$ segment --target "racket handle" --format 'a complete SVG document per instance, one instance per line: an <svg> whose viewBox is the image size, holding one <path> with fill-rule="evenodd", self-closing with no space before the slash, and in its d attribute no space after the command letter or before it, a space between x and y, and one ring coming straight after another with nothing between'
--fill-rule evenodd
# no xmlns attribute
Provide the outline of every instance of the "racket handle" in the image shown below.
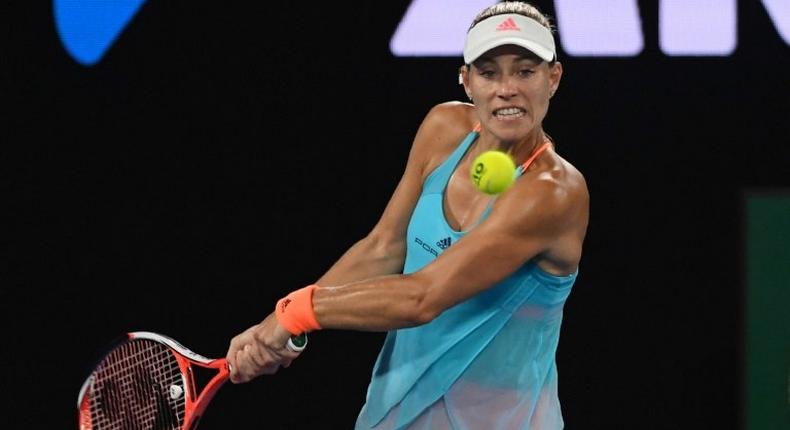
<svg viewBox="0 0 790 430"><path fill-rule="evenodd" d="M294 352L300 352L305 349L308 341L306 333L303 333L297 336L291 336L288 340L286 347L290 350Z"/></svg>

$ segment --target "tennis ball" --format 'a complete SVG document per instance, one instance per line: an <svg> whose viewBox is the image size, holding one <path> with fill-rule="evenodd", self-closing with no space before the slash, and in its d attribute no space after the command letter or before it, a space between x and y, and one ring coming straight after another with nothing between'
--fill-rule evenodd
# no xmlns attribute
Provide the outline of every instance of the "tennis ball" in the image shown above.
<svg viewBox="0 0 790 430"><path fill-rule="evenodd" d="M516 166L512 158L507 154L501 151L495 150L489 150L476 157L472 164L470 173L471 179L476 188L482 192L489 195L496 195L506 190L513 183L514 179Z"/></svg>

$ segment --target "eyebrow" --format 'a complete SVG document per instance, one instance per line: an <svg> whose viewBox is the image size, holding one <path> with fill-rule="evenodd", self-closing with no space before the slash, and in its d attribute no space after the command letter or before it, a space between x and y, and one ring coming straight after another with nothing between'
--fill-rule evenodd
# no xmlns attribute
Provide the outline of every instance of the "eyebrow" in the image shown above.
<svg viewBox="0 0 790 430"><path fill-rule="evenodd" d="M526 54L524 55L520 55L516 58L515 62L528 61L532 63L536 66L542 63L543 61L541 58L533 54ZM472 64L477 67L491 63L492 64L496 63L492 57L482 56L475 60Z"/></svg>

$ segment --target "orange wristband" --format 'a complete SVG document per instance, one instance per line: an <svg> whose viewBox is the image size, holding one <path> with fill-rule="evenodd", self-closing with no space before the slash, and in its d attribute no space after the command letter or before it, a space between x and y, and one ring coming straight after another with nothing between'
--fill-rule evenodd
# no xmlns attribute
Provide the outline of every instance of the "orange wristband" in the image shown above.
<svg viewBox="0 0 790 430"><path fill-rule="evenodd" d="M318 285L313 284L292 292L277 302L275 310L275 315L279 324L292 334L297 335L321 328L316 319L312 303L312 298L314 290L318 288Z"/></svg>

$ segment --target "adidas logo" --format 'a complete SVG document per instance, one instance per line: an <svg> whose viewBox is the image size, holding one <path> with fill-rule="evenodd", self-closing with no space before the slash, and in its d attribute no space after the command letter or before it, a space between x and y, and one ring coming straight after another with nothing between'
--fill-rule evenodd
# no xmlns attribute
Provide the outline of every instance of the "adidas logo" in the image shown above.
<svg viewBox="0 0 790 430"><path fill-rule="evenodd" d="M521 31L520 29L512 18L508 18L505 20L496 27L496 31L507 31L511 30L516 31Z"/></svg>
<svg viewBox="0 0 790 430"><path fill-rule="evenodd" d="M292 301L292 300L287 298L282 302L281 307L281 313L284 313L287 307Z"/></svg>
<svg viewBox="0 0 790 430"><path fill-rule="evenodd" d="M437 246L443 250L447 249L451 244L451 240L450 236L440 240L436 243Z"/></svg>

